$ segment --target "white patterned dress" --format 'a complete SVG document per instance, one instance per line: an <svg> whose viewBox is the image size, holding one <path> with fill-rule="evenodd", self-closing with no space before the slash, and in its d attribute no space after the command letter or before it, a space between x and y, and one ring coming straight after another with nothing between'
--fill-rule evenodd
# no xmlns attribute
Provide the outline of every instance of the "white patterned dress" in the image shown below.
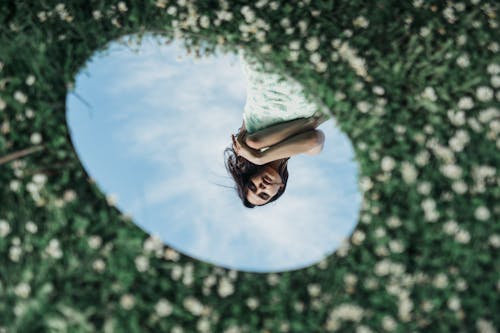
<svg viewBox="0 0 500 333"><path fill-rule="evenodd" d="M247 132L251 133L279 123L299 118L305 118L313 116L316 113L322 112L329 116L328 108L321 102L319 107L316 103L310 103L303 94L303 90L300 83L288 76L286 80L279 82L279 75L266 72L263 65L255 59L246 54L240 49L238 53L246 79L247 87L247 97L243 115Z"/></svg>

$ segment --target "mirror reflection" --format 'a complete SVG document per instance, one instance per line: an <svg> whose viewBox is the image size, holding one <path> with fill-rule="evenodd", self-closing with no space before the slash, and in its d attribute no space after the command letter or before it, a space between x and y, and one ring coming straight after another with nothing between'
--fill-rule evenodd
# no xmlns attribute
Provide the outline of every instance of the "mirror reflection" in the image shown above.
<svg viewBox="0 0 500 333"><path fill-rule="evenodd" d="M316 155L323 149L325 134L316 128L330 117L326 107L319 108L316 103L308 102L298 82L289 78L281 81L279 75L266 71L265 66L240 49L239 57L246 81L246 103L244 107L243 122L236 136L232 135L232 147L225 150L228 154L226 165L236 184L237 192L245 207L252 208L265 205L278 199L285 191L288 179L288 161L291 157L299 154Z"/></svg>
<svg viewBox="0 0 500 333"><path fill-rule="evenodd" d="M333 253L355 228L361 203L357 182L357 167L352 146L347 136L339 130L334 119L329 117L325 106L308 102L301 90L300 84L290 78L280 81L278 75L270 73L251 56L241 51L237 54L225 54L199 59L186 51L180 42L148 36L135 47L136 39L131 35L120 42L113 42L106 51L94 55L77 76L74 90L67 96L67 121L72 141L85 169L102 191L115 201L117 207L147 233L158 237L167 245L196 259L232 269L255 272L272 272L300 269L316 263Z"/></svg>

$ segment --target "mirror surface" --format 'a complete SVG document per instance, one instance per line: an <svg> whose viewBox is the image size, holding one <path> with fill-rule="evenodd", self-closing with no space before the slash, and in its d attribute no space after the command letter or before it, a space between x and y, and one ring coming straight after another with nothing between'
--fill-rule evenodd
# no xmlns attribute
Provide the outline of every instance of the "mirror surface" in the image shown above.
<svg viewBox="0 0 500 333"><path fill-rule="evenodd" d="M93 56L76 78L74 90L67 96L67 121L71 137L83 166L102 191L114 199L117 207L147 233L157 236L167 245L198 260L228 268L253 272L274 272L299 269L315 264L333 253L355 228L362 200L357 183L358 170L350 140L331 119L319 126L326 136L323 151L317 155L302 154L291 157L288 163L289 177L285 193L277 200L264 206L251 209L244 207L235 190L235 184L225 168L223 150L231 145L230 135L236 133L241 124L246 98L246 80L237 54L221 55L198 59L177 41L167 44L166 40L158 37L146 36L140 45L131 47L122 42L113 42L107 50Z"/></svg>

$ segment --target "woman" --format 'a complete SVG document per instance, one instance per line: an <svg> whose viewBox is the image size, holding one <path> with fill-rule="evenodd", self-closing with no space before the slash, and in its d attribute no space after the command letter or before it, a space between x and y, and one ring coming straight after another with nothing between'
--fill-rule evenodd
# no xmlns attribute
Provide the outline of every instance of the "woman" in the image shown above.
<svg viewBox="0 0 500 333"><path fill-rule="evenodd" d="M303 93L300 84L289 77L285 75L286 80L281 80L278 75L266 72L263 65L240 50L239 55L247 81L247 99L243 116L243 123L236 136L232 135L232 147L226 148L226 168L236 182L238 195L246 207L251 208L264 205L276 200L285 192L288 176L287 164L290 157L302 153L312 155L318 154L322 149L324 141L324 132L314 129L330 117L327 108L323 105L322 110L318 110L317 104L308 102Z"/></svg>

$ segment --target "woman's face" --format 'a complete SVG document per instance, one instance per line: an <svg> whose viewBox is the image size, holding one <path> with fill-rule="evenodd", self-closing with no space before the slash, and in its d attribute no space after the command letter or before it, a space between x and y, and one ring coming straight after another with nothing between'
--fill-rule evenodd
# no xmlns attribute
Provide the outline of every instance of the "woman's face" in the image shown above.
<svg viewBox="0 0 500 333"><path fill-rule="evenodd" d="M279 190L283 186L282 179L277 171L270 165L267 165L249 179L249 183L247 185L247 192L246 196L248 201L253 204L259 206L267 203Z"/></svg>

